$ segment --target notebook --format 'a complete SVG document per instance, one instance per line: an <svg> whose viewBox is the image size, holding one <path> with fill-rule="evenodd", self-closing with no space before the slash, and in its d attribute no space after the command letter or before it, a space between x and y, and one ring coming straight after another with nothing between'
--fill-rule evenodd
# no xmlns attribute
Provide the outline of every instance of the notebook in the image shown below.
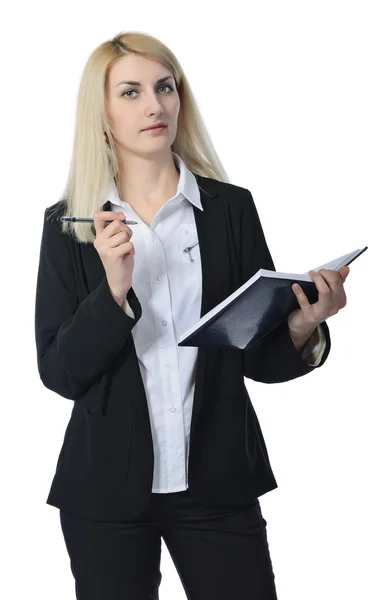
<svg viewBox="0 0 385 600"><path fill-rule="evenodd" d="M246 282L233 293L203 316L191 327L181 334L178 346L191 346L215 349L247 349L282 323L292 311L299 307L298 301L292 289L292 284L296 282L300 284L311 304L315 303L318 299L318 291L308 272L301 274L279 272L264 269L260 269ZM324 269L337 270L352 263L357 257L367 250L367 246L342 256L311 270L317 271Z"/></svg>

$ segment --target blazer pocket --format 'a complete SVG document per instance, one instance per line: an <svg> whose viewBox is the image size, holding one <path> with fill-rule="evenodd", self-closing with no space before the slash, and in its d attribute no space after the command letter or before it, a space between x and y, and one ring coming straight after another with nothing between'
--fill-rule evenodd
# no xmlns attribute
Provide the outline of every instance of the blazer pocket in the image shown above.
<svg viewBox="0 0 385 600"><path fill-rule="evenodd" d="M101 497L108 497L116 495L124 487L127 478L130 454L132 421L118 418L113 419L98 415L87 415L88 427L87 432L88 436L87 441L90 461L89 466L89 483L94 493Z"/></svg>
<svg viewBox="0 0 385 600"><path fill-rule="evenodd" d="M205 417L199 433L200 439L200 451L197 459L195 456L195 470L201 469L203 480L214 486L222 486L235 481L242 482L246 481L251 477L258 458L257 449L257 441L252 421L250 421L249 415L234 402L213 402L206 405Z"/></svg>

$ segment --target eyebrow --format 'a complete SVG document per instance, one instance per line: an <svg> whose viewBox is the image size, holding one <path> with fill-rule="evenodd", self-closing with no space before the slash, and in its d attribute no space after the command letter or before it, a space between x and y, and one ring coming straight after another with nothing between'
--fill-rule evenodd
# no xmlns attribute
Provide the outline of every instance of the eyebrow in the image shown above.
<svg viewBox="0 0 385 600"><path fill-rule="evenodd" d="M132 85L141 86L141 83L136 81L123 81L119 83L118 83L116 87L117 87L120 85L127 84ZM157 80L156 84L162 83L163 82L172 77L172 75L168 75Z"/></svg>

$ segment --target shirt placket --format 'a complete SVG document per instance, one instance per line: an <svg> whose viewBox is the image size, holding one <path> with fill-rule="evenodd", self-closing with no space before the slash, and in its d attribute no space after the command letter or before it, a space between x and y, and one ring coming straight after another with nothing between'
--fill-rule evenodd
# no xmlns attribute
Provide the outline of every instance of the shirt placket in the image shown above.
<svg viewBox="0 0 385 600"><path fill-rule="evenodd" d="M148 241L148 248L151 294L153 299L155 336L157 340L159 375L160 373L160 384L163 391L164 404L163 409L163 429L165 434L162 446L162 453L161 457L166 475L167 485L176 485L185 483L185 448L182 400L178 367L177 344L173 322L170 288L167 273L167 263L161 239L152 229Z"/></svg>

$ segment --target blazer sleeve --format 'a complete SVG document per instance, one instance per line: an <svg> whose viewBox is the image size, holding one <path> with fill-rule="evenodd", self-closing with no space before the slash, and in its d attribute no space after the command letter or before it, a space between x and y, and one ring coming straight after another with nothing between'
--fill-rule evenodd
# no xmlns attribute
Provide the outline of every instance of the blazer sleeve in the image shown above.
<svg viewBox="0 0 385 600"><path fill-rule="evenodd" d="M78 298L74 266L73 240L61 231L61 226L51 221L47 216L49 208L45 210L37 278L35 306L35 335L38 371L43 384L49 389L68 399L81 400L86 404L93 385L97 385L98 381L109 368L128 339L131 331L142 315L141 305L132 288L128 292L127 297L134 312L134 318L129 318L123 309L118 305L110 292L106 274L101 280L98 286L80 303Z"/></svg>
<svg viewBox="0 0 385 600"><path fill-rule="evenodd" d="M258 382L269 383L278 383L294 379L307 374L323 365L329 354L331 345L329 329L325 320L320 324L322 344L322 354L318 354L317 360L310 364L303 358L304 352L298 352L290 336L287 319L283 323L250 347L242 351L244 376ZM241 220L241 242L242 281L245 282L261 268L276 271L272 257L268 247L256 207L250 190L245 190Z"/></svg>

